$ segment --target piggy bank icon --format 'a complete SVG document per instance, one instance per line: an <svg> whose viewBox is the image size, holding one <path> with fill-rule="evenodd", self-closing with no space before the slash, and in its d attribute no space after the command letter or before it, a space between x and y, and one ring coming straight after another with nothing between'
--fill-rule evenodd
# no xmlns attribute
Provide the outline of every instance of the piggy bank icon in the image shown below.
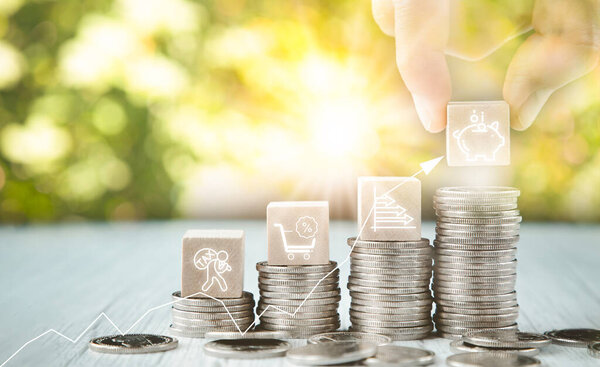
<svg viewBox="0 0 600 367"><path fill-rule="evenodd" d="M496 121L489 124L482 122L474 123L459 130L455 130L452 135L455 139L460 150L465 154L468 161L494 161L496 157L496 153L505 145L506 139L499 131L499 122Z"/></svg>

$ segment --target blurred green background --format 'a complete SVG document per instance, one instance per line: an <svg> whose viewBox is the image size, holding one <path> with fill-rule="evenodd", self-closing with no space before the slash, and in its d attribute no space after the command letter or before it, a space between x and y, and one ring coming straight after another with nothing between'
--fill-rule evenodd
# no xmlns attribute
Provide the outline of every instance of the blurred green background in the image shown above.
<svg viewBox="0 0 600 367"><path fill-rule="evenodd" d="M332 218L351 218L355 213L356 175L410 175L418 169L418 163L445 154L444 134L427 134L418 122L411 100L395 67L394 40L382 34L373 21L369 1L189 0L1 0L0 5L0 219L4 222L31 222L90 219L111 220L181 217L263 217L268 200L330 200ZM598 69L559 91L550 100L532 129L512 133L512 165L504 169L440 169L424 180L424 204L433 189L441 185L478 183L514 185L522 190L520 209L529 220L600 221L600 73ZM529 26L531 1L488 1L473 2L458 15L467 58L472 49L488 51L500 46L504 35ZM526 34L516 37L479 62L448 56L453 79L453 99L500 99L506 66Z"/></svg>

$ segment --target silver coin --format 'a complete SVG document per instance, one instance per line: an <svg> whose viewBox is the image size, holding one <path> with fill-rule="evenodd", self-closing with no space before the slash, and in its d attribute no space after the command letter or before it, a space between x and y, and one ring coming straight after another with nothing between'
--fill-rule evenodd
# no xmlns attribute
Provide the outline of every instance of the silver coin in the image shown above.
<svg viewBox="0 0 600 367"><path fill-rule="evenodd" d="M369 366L389 367L394 366L422 366L432 364L435 358L435 353L428 350L392 345L385 345L378 347L375 357L365 359L364 363Z"/></svg>
<svg viewBox="0 0 600 367"><path fill-rule="evenodd" d="M470 199L471 198L441 196L433 195L433 203L451 204L458 205L491 205L498 204L517 203L518 199L517 197L482 197Z"/></svg>
<svg viewBox="0 0 600 367"><path fill-rule="evenodd" d="M442 217L447 218L500 218L520 216L520 211L517 209L513 210L499 211L460 211L442 210L436 209L435 212L438 218Z"/></svg>
<svg viewBox="0 0 600 367"><path fill-rule="evenodd" d="M351 261L352 264L357 266L368 267L388 268L399 269L410 269L419 268L424 269L431 268L432 264L431 257L427 260L419 261L382 261L378 261L375 263L372 261L363 260L352 258Z"/></svg>
<svg viewBox="0 0 600 367"><path fill-rule="evenodd" d="M461 337L466 334L472 332L483 330L495 329L502 330L509 330L518 331L518 324L514 324L506 326L498 327L470 327L452 326L441 324L436 323L436 328L441 331L453 334L457 334L461 336Z"/></svg>
<svg viewBox="0 0 600 367"><path fill-rule="evenodd" d="M287 331L291 333L295 337L301 334L307 337L316 333L336 331L340 327L340 323L332 324L315 325L307 326L284 325L265 323L261 323L260 328L264 330Z"/></svg>
<svg viewBox="0 0 600 367"><path fill-rule="evenodd" d="M461 258L466 257L499 257L499 258L511 256L512 257L516 256L517 252L516 248L505 249L499 250L483 250L479 249L471 250L459 250L439 248L435 250L437 255L455 256Z"/></svg>
<svg viewBox="0 0 600 367"><path fill-rule="evenodd" d="M435 227L442 229L459 231L482 232L494 232L515 231L520 229L520 223L498 224L478 224L474 225L470 224L461 224L442 222L438 222Z"/></svg>
<svg viewBox="0 0 600 367"><path fill-rule="evenodd" d="M321 333L319 334L313 335L306 340L310 344L316 344L336 342L363 342L363 341L375 344L381 346L392 342L391 338L383 335L368 333L344 331L338 331L336 332Z"/></svg>
<svg viewBox="0 0 600 367"><path fill-rule="evenodd" d="M475 311L479 309L485 310L490 309L500 309L513 307L518 305L517 300L500 301L496 302L463 302L451 301L438 298L436 301L436 305L443 309L447 307L454 308L458 308L464 310L473 310Z"/></svg>
<svg viewBox="0 0 600 367"><path fill-rule="evenodd" d="M247 359L257 359L278 357L284 355L291 347L290 343L282 340L274 339L226 339L216 340L206 343L203 348L206 355L222 358Z"/></svg>
<svg viewBox="0 0 600 367"><path fill-rule="evenodd" d="M435 195L439 197L447 197L470 198L486 198L491 197L495 198L506 197L518 197L520 194L520 190L512 187L492 186L461 186L457 187L443 187L437 189Z"/></svg>
<svg viewBox="0 0 600 367"><path fill-rule="evenodd" d="M514 282L516 279L516 273L500 276L457 276L444 274L437 273L439 272L434 272L434 279L441 281L457 283L493 283L498 282L502 283L509 282Z"/></svg>
<svg viewBox="0 0 600 367"><path fill-rule="evenodd" d="M374 318L378 315L393 315L397 316L408 315L422 314L426 313L430 314L432 307L432 303L425 303L425 305L420 307L382 307L364 306L351 303L350 311L361 312L368 314L372 314Z"/></svg>
<svg viewBox="0 0 600 367"><path fill-rule="evenodd" d="M367 286L361 286L350 283L348 285L348 289L353 292L358 292L375 294L382 295L400 295L415 294L423 292L426 288L428 291L429 287L425 286L410 288L375 288Z"/></svg>
<svg viewBox="0 0 600 367"><path fill-rule="evenodd" d="M440 254L435 254L434 258L436 262L448 263L463 264L494 264L510 262L516 259L514 255L498 257L487 257L479 256L481 257L452 256Z"/></svg>
<svg viewBox="0 0 600 367"><path fill-rule="evenodd" d="M377 309L385 310L389 312L393 312L398 311L405 308L409 309L415 307L424 307L431 308L433 298L425 299L408 301L396 302L382 301L372 300L368 300L353 298L351 301L351 307L357 307ZM378 313L384 313L383 311Z"/></svg>
<svg viewBox="0 0 600 367"><path fill-rule="evenodd" d="M232 318L236 319L243 318L254 317L254 312L252 308L250 308L244 311L232 312L229 313L225 312L202 313L186 311L172 309L172 315L175 317L188 319L211 320L224 320Z"/></svg>
<svg viewBox="0 0 600 367"><path fill-rule="evenodd" d="M592 343L588 345L588 351L591 356L595 358L600 358L600 343L596 342L597 343Z"/></svg>
<svg viewBox="0 0 600 367"><path fill-rule="evenodd" d="M517 215L515 216L496 217L490 218L470 218L448 217L437 217L437 223L449 223L469 225L490 225L513 224L522 222L522 217Z"/></svg>
<svg viewBox="0 0 600 367"><path fill-rule="evenodd" d="M514 272L516 272L517 264L516 260L506 262L492 263L460 263L454 262L455 258L450 262L445 262L437 260L435 264L435 269L450 269L473 270L496 270L501 269L503 270L510 269Z"/></svg>
<svg viewBox="0 0 600 367"><path fill-rule="evenodd" d="M242 312L252 311L254 307L254 303L245 304L239 305L232 305L225 307L221 305L214 307L209 306L207 307L195 306L183 305L179 303L176 303L171 307L175 310L188 312L205 314L212 313L227 313L227 309L230 312Z"/></svg>
<svg viewBox="0 0 600 367"><path fill-rule="evenodd" d="M384 262L393 262L404 263L408 261L413 261L417 262L424 261L429 261L431 258L431 254L415 255L404 255L400 256L396 255L393 256L389 255L382 255L368 254L356 252L352 251L350 254L351 259L354 260L356 259L359 260L371 261L375 263Z"/></svg>
<svg viewBox="0 0 600 367"><path fill-rule="evenodd" d="M406 282L415 281L426 280L431 278L431 272L424 273L420 274L400 275L395 276L382 274L374 274L355 272L351 272L351 277L358 279L366 280L371 281L396 282Z"/></svg>
<svg viewBox="0 0 600 367"><path fill-rule="evenodd" d="M330 284L321 284L317 286L300 287L288 286L280 286L263 284L259 283L258 286L259 290L271 293L271 292L290 293L296 293L307 294L312 291L315 293L319 293L323 292L334 291L338 289L339 284L337 282ZM304 296L299 298L305 298Z"/></svg>
<svg viewBox="0 0 600 367"><path fill-rule="evenodd" d="M313 306L303 305L299 308L296 306L278 306L265 304L261 301L258 305L256 310L257 314L259 314L264 311L272 312L289 313L293 313L298 311L310 313L324 312L328 312L337 311L339 306L337 303L333 303L324 305L319 305Z"/></svg>
<svg viewBox="0 0 600 367"><path fill-rule="evenodd" d="M351 274L348 279L348 284L353 284L353 285L369 287L380 288L415 288L424 287L428 288L430 282L430 278L424 278L420 280L406 281L394 281L372 280L364 279L355 277Z"/></svg>
<svg viewBox="0 0 600 367"><path fill-rule="evenodd" d="M190 319L173 316L172 319L173 323L180 326L195 327L215 327L235 325L244 325L252 323L254 320L254 316L232 320L233 319L212 320Z"/></svg>
<svg viewBox="0 0 600 367"><path fill-rule="evenodd" d="M315 265L302 265L298 266L292 265L270 265L265 261L256 263L256 268L259 272L270 273L294 273L299 274L319 272L328 272L332 271L337 267L337 263L334 261L330 261L329 264Z"/></svg>
<svg viewBox="0 0 600 367"><path fill-rule="evenodd" d="M231 331L227 332L223 331L210 331L205 333L204 337L208 339L289 339L292 335L288 333L283 331L275 331L257 330L242 333L235 331Z"/></svg>
<svg viewBox="0 0 600 367"><path fill-rule="evenodd" d="M355 237L351 237L347 239L347 244L352 247L370 248L385 249L402 249L421 248L425 248L429 247L429 241L426 237L418 241L373 241L358 239L358 241Z"/></svg>
<svg viewBox="0 0 600 367"><path fill-rule="evenodd" d="M309 319L295 318L272 318L263 316L261 319L261 323L267 323L273 325L278 325L301 326L309 326L329 324L335 324L340 322L339 316L336 314L335 316L329 317L313 318Z"/></svg>
<svg viewBox="0 0 600 367"><path fill-rule="evenodd" d="M219 299L205 298L181 298L181 291L177 291L172 294L172 299L175 301L174 304L180 304L189 306L206 307L219 307L224 305L228 307L230 306L245 305L254 304L253 294L245 291L243 292L243 296L240 298L223 298Z"/></svg>
<svg viewBox="0 0 600 367"><path fill-rule="evenodd" d="M321 279L339 278L339 269L335 269L335 270L327 272L301 273L275 273L259 272L259 277L265 279L293 280L308 281L317 281Z"/></svg>
<svg viewBox="0 0 600 367"><path fill-rule="evenodd" d="M332 311L311 313L298 311L298 312L290 314L282 313L280 311L274 310L269 310L259 313L260 316L269 319L279 318L283 320L311 320L325 318L340 318L337 310Z"/></svg>
<svg viewBox="0 0 600 367"><path fill-rule="evenodd" d="M472 329L480 329L499 328L512 325L515 323L516 319L507 321L467 321L447 319L441 319L435 316L434 315L433 321L437 324L435 325L442 329L445 327L450 327L470 329L472 330L466 330L466 332L475 331ZM461 334L464 336L464 332Z"/></svg>
<svg viewBox="0 0 600 367"><path fill-rule="evenodd" d="M433 206L435 210L444 211L460 211L483 212L487 213L491 212L508 211L517 209L518 204L515 202L511 203L495 204L484 205L470 204L453 204L439 203L435 202Z"/></svg>
<svg viewBox="0 0 600 367"><path fill-rule="evenodd" d="M329 277L324 279L304 280L294 280L278 279L266 278L259 276L259 284L275 286L281 286L301 288L304 287L313 287L317 285L339 284L339 277Z"/></svg>
<svg viewBox="0 0 600 367"><path fill-rule="evenodd" d="M433 249L430 245L427 247L420 248L400 249L389 249L371 248L353 247L352 253L371 255L385 255L402 257L403 256L431 256Z"/></svg>
<svg viewBox="0 0 600 367"><path fill-rule="evenodd" d="M120 334L93 338L89 343L89 349L96 352L112 354L136 354L162 352L177 348L178 344L178 340L174 338L166 336L149 334Z"/></svg>
<svg viewBox="0 0 600 367"><path fill-rule="evenodd" d="M483 241L494 239L511 238L519 235L520 230L502 231L488 232L484 232L456 230L445 229L437 227L435 230L436 234L440 236L462 238L478 240L480 239Z"/></svg>
<svg viewBox="0 0 600 367"><path fill-rule="evenodd" d="M450 343L450 349L453 353L476 352L499 351L504 352L515 353L521 355L528 356L532 357L538 355L540 351L538 348L488 348L470 344L462 340L456 340Z"/></svg>
<svg viewBox="0 0 600 367"><path fill-rule="evenodd" d="M505 237L491 238L478 238L474 237L470 238L453 236L437 235L436 238L437 241L444 242L462 244L514 244L518 243L520 236L518 235Z"/></svg>
<svg viewBox="0 0 600 367"><path fill-rule="evenodd" d="M477 296L500 296L510 292L514 288L510 287L493 289L462 289L436 286L434 282L434 286L432 288L435 297L439 297L443 294L448 295L454 295Z"/></svg>
<svg viewBox="0 0 600 367"><path fill-rule="evenodd" d="M377 294L361 292L356 292L350 291L350 295L353 300L360 299L370 301L398 302L421 300L426 299L431 299L431 294L429 290L425 291L417 292L410 294Z"/></svg>
<svg viewBox="0 0 600 367"><path fill-rule="evenodd" d="M565 329L561 330L555 330L549 331L543 334L552 339L553 343L561 345L576 347L580 347L585 348L590 344L600 342L600 330L594 329Z"/></svg>
<svg viewBox="0 0 600 367"><path fill-rule="evenodd" d="M434 277L434 283L436 286L436 288L452 288L466 291L471 290L502 290L501 294L502 293L510 292L515 288L516 279L511 281L494 283L484 282L461 282L447 281Z"/></svg>
<svg viewBox="0 0 600 367"><path fill-rule="evenodd" d="M477 352L475 353L462 353L449 356L446 360L447 365L451 367L522 367L537 366L541 364L541 362L534 358L513 353L499 352Z"/></svg>
<svg viewBox="0 0 600 367"><path fill-rule="evenodd" d="M450 243L444 242L434 241L435 251L436 252L440 249L444 249L466 251L494 251L501 250L516 249L515 244L510 243L506 244L460 244Z"/></svg>
<svg viewBox="0 0 600 367"><path fill-rule="evenodd" d="M476 269L457 269L442 267L434 267L435 274L453 277L487 277L506 276L510 276L516 274L514 269L510 268L502 269L484 269L480 270Z"/></svg>
<svg viewBox="0 0 600 367"><path fill-rule="evenodd" d="M288 306L297 307L306 305L307 306L338 304L342 296L338 295L333 297L319 298L296 299L287 299L267 297L265 296L261 297L261 302L266 305L283 306Z"/></svg>
<svg viewBox="0 0 600 367"><path fill-rule="evenodd" d="M521 332L514 332L498 330L486 330L484 331L473 332L465 335L464 340L473 345L491 348L540 348L551 343L551 338L541 334Z"/></svg>
<svg viewBox="0 0 600 367"><path fill-rule="evenodd" d="M412 310L417 310L412 312L408 312L380 313L369 313L350 308L349 315L353 318L361 319L365 320L382 321L407 321L427 319L431 317L431 310L428 306L427 308L413 308Z"/></svg>
<svg viewBox="0 0 600 367"><path fill-rule="evenodd" d="M445 313L449 313L469 315L496 315L503 314L518 313L519 309L518 305L513 306L509 307L499 308L477 308L451 307L445 306L441 304L436 304L436 311L441 311Z"/></svg>
<svg viewBox="0 0 600 367"><path fill-rule="evenodd" d="M440 310L436 310L435 317L439 320L449 320L469 322L501 322L505 323L509 321L507 325L513 324L518 318L518 313L514 313L491 315L483 315L479 314L477 315L457 313L448 313Z"/></svg>
<svg viewBox="0 0 600 367"><path fill-rule="evenodd" d="M308 289L304 292L272 292L261 290L258 291L262 297L270 298L283 299L293 300L300 299L298 300L311 299L315 299L330 298L339 296L341 291L339 287L334 290L324 291L317 291L310 293L310 289Z"/></svg>
<svg viewBox="0 0 600 367"><path fill-rule="evenodd" d="M352 325L352 331L356 331L379 334L388 336L394 341L398 341L419 340L425 338L430 335L434 325L430 325L410 328L391 328L371 327L359 325Z"/></svg>
<svg viewBox="0 0 600 367"><path fill-rule="evenodd" d="M427 317L419 320L401 321L388 321L368 320L356 318L351 316L350 320L353 326L357 325L378 328L382 327L395 328L411 328L416 327L427 326L431 324L431 318Z"/></svg>
<svg viewBox="0 0 600 367"><path fill-rule="evenodd" d="M377 351L377 344L362 341L358 342L354 341L348 342L341 342L321 344L309 344L302 347L291 349L286 356L287 360L298 365L332 365L352 362L361 360L375 355Z"/></svg>
<svg viewBox="0 0 600 367"><path fill-rule="evenodd" d="M364 274L371 274L386 275L395 276L420 275L430 273L432 268L431 265L426 266L421 268L417 267L418 268L380 268L371 266L364 266L358 265L351 263L350 268L351 273L358 272Z"/></svg>

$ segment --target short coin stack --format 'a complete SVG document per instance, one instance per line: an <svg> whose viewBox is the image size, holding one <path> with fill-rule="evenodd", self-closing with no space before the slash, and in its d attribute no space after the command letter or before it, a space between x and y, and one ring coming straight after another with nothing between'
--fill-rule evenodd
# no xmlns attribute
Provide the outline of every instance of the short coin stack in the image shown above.
<svg viewBox="0 0 600 367"><path fill-rule="evenodd" d="M205 333L213 331L245 331L254 323L254 301L252 293L244 292L242 298L224 298L217 300L210 298L182 298L180 291L173 293L172 298L175 302L172 309L172 324L170 327L171 334L183 337L195 337L200 338L204 337Z"/></svg>
<svg viewBox="0 0 600 367"><path fill-rule="evenodd" d="M431 318L432 299L430 287L432 264L432 249L427 238L416 241L371 241L349 238L347 242L352 249L351 256L351 269L348 283L351 299L350 318L352 330L389 336L393 340L413 340L425 338L433 329Z"/></svg>
<svg viewBox="0 0 600 367"><path fill-rule="evenodd" d="M330 261L329 264L290 266L269 265L265 262L259 262L256 266L259 273L259 286L260 298L257 309L257 313L260 317L260 323L259 328L263 330L282 331L288 332L293 338L306 338L314 334L338 330L340 323L338 310L340 298L339 277L339 270L336 262Z"/></svg>
<svg viewBox="0 0 600 367"><path fill-rule="evenodd" d="M507 187L452 187L438 189L434 198L434 208L437 216L436 237L434 244L435 261L433 286L436 309L434 320L437 329L443 337L458 339L465 333L483 329L501 329L512 330L517 328L518 307L516 293L514 289L516 280L516 246L518 242L521 218L517 207L518 189Z"/></svg>

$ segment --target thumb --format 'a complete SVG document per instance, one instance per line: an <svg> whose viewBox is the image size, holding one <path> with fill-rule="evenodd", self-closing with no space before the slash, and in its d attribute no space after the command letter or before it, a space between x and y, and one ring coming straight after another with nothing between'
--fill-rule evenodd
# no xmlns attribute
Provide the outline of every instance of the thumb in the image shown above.
<svg viewBox="0 0 600 367"><path fill-rule="evenodd" d="M394 0L394 31L396 43L396 56L398 68L406 86L412 95L418 115L426 130L436 132L442 131L446 125L446 110L451 94L450 77L445 57L445 50L448 39L449 27L449 4L447 0Z"/></svg>
<svg viewBox="0 0 600 367"><path fill-rule="evenodd" d="M600 0L538 0L534 10L533 25L537 33L530 36L518 50L508 68L503 91L504 97L511 107L513 117L511 124L514 129L523 130L531 125L546 102L554 91L589 72L597 65L599 58L599 45L598 34L600 30L598 12Z"/></svg>

